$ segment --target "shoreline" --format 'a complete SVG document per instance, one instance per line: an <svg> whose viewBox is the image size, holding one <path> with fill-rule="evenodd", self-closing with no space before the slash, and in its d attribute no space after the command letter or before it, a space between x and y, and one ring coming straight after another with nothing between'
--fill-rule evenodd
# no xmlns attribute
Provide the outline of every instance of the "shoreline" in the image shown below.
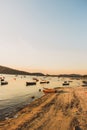
<svg viewBox="0 0 87 130"><path fill-rule="evenodd" d="M42 104L44 101L47 100L47 98L49 98L51 95L54 95L54 94L52 94L50 95L50 94L44 94L43 96L35 100L29 104L17 111L16 113L13 114L14 116L12 116L12 118L8 118L0 121L0 130L2 129L3 130L4 128L3 127L7 126L8 123L8 127L9 127L9 124L11 120L11 122L15 122L17 118L20 118L21 116L25 114L26 117L27 112L32 115L33 114L33 110L32 109L36 109L37 107L39 107L40 104ZM12 129L14 129L14 130L18 128L12 128ZM4 126L2 127L2 126ZM22 124L21 124L22 125ZM16 126L17 127L17 126ZM9 129L9 128L8 128ZM10 128L11 129L11 128Z"/></svg>
<svg viewBox="0 0 87 130"><path fill-rule="evenodd" d="M44 96L44 94L41 95L43 96L37 97L32 98L34 96L31 96L31 101L30 99L28 100L30 100L29 103L23 104L25 103L21 103L19 106L19 104L14 106L14 108L5 108L5 111L4 109L0 110L0 113L3 113L1 114L0 115L0 122L3 121L4 121L10 118L14 118L14 117L18 112L27 107L30 105L31 105L31 103L35 102L35 101Z"/></svg>
<svg viewBox="0 0 87 130"><path fill-rule="evenodd" d="M87 118L87 107L86 103L87 93L86 95L87 89L84 87L80 87L72 88L68 87L64 87L60 89L58 87L59 92L55 93L47 94L38 99L37 99L28 105L18 112L16 114L14 117L15 118L10 118L4 121L0 121L0 130L6 130L4 129L11 130L34 130L32 129L39 130L48 130L48 128L51 130L55 129L56 130L75 130L76 126L77 127L83 130L86 130L86 125L87 121L86 116ZM85 114L85 116L82 115Z"/></svg>

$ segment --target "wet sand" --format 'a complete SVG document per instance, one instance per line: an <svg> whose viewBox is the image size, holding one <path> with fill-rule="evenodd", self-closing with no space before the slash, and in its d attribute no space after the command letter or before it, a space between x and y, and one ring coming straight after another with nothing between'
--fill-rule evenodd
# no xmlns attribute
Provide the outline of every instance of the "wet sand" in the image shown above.
<svg viewBox="0 0 87 130"><path fill-rule="evenodd" d="M78 87L74 88L66 87L59 89L58 87L58 92L56 93L47 94L39 99L36 100L29 105L24 108L15 115L14 118L11 118L0 122L0 130L87 130L87 91L86 87Z"/></svg>

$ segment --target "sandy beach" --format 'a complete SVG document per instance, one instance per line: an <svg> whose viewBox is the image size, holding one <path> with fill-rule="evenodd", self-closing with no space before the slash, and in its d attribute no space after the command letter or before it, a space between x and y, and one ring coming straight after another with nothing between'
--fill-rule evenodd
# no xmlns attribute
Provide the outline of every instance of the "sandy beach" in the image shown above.
<svg viewBox="0 0 87 130"><path fill-rule="evenodd" d="M74 88L68 87L62 87L64 88L60 88L56 89L59 91L57 93L53 93L47 94L40 98L36 100L29 105L24 108L15 115L14 118L10 118L0 122L0 130L87 130L87 91L86 87L72 87Z"/></svg>

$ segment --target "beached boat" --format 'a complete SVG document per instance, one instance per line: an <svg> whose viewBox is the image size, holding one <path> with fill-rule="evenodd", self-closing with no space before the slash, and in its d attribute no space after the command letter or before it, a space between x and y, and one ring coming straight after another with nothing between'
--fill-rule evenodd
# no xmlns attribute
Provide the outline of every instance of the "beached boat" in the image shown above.
<svg viewBox="0 0 87 130"><path fill-rule="evenodd" d="M53 93L57 92L57 90L48 88L46 88L42 91L45 93Z"/></svg>
<svg viewBox="0 0 87 130"><path fill-rule="evenodd" d="M26 86L32 85L36 85L36 82L26 82Z"/></svg>

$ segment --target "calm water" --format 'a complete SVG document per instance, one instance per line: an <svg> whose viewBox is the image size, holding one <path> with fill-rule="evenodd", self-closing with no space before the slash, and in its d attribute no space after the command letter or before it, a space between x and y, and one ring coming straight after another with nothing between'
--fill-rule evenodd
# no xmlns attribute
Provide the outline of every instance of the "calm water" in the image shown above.
<svg viewBox="0 0 87 130"><path fill-rule="evenodd" d="M44 95L43 91L43 87L53 88L58 87L62 87L62 83L66 80L67 81L71 80L66 78L50 77L35 77L39 79L39 83L38 81L37 84L33 86L26 86L26 81L33 81L32 77L33 78L36 76L25 76L27 77L21 76L17 76L17 77L13 75L2 75L4 76L6 81L8 81L8 85L5 85L1 86L0 84L0 120L10 116L13 116L13 112L14 114L15 112L31 102L36 99L42 97L40 96ZM74 81L70 83L70 87L78 87L82 85L82 81L80 80L72 80ZM40 84L40 81L44 79L48 81L50 81L50 83L48 84ZM33 96L36 98L32 99L32 97ZM39 89L41 89L41 92L39 92Z"/></svg>

